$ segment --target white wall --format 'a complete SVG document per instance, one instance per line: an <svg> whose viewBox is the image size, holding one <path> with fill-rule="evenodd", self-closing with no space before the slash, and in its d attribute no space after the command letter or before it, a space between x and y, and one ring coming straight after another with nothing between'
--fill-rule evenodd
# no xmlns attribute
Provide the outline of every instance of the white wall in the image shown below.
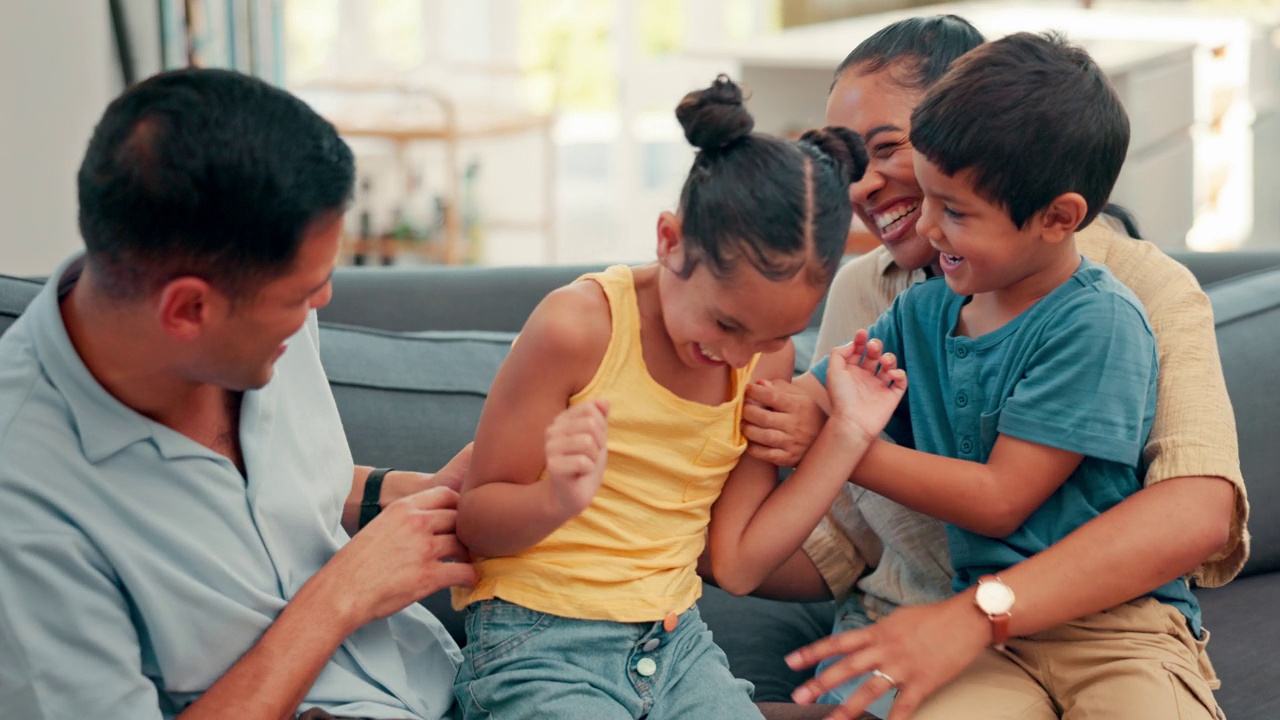
<svg viewBox="0 0 1280 720"><path fill-rule="evenodd" d="M107 3L78 0L5 0L0 5L0 221L0 273L16 275L48 274L60 260L81 246L76 223L75 175L94 123L121 85L111 33Z"/></svg>

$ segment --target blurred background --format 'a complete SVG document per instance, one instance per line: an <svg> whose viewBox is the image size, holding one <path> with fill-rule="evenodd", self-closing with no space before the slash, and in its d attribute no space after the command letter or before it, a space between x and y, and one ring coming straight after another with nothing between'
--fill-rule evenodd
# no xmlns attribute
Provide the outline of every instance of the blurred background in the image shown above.
<svg viewBox="0 0 1280 720"><path fill-rule="evenodd" d="M358 155L358 187L347 225L344 262L363 265L443 263L522 265L640 261L652 258L656 214L673 207L692 155L671 112L681 96L725 72L747 84L760 131L794 133L820 124L833 69L857 43L889 22L915 14L953 12L967 17L991 38L1016 30L1059 29L1091 51L1115 84L1132 118L1134 139L1113 199L1131 208L1148 239L1169 248L1217 251L1280 243L1280 5L1276 0L1066 0L939 3L902 0L6 0L0 7L0 138L0 206L7 230L0 234L0 273L44 274L80 245L75 226L74 174L93 123L110 100L129 84L161 70L192 64L240 69L297 92L338 127ZM867 237L854 226L849 251L865 250Z"/></svg>

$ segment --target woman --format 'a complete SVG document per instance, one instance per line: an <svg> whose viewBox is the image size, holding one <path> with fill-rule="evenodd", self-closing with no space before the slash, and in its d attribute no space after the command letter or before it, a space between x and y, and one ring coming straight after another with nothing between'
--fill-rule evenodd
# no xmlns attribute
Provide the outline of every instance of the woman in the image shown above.
<svg viewBox="0 0 1280 720"><path fill-rule="evenodd" d="M1247 556L1247 504L1239 468L1234 422L1221 373L1209 305L1190 273L1148 243L1129 239L1098 222L1076 233L1083 254L1106 265L1142 299L1157 335L1161 363L1157 417L1146 449L1147 487L1056 545L1000 575L1017 599L1009 621L1012 635L1026 635L1123 603L1175 578L1191 573L1201 585L1220 586L1236 575ZM847 596L837 614L836 635L792 654L787 661L798 669L832 656L845 655L795 692L798 703L817 699L843 703L852 716L896 688L896 719L908 716L930 694L965 671L991 641L991 624L969 595L951 596L949 552L941 524L851 484L799 552L761 589L764 594L799 599ZM952 15L896 22L860 44L838 68L827 106L827 125L846 125L864 136L871 160L866 174L849 190L855 211L883 246L845 266L832 284L814 357L849 339L856 329L870 325L899 292L937 271L938 253L914 230L922 194L914 174L909 136L911 111L954 59L984 40L968 22ZM752 387L745 417L752 455L784 465L796 463L823 422L820 409L784 383Z"/></svg>

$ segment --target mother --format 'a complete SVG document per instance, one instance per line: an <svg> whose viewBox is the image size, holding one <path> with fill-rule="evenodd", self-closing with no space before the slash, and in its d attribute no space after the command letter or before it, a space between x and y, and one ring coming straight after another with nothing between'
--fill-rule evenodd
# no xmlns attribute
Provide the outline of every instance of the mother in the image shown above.
<svg viewBox="0 0 1280 720"><path fill-rule="evenodd" d="M1157 338L1160 366L1157 416L1145 451L1146 487L1047 550L1001 574L1017 596L1010 623L1011 635L1028 635L1128 601L1186 574L1205 587L1226 584L1239 570L1248 554L1247 503L1239 466L1235 426L1220 367L1210 306L1191 273L1151 244L1120 235L1102 219L1076 233L1078 248L1092 260L1103 263L1143 301ZM846 656L795 691L798 703L811 701L823 693L854 716L894 687L898 690L894 719L907 717L925 697L956 677L982 653L992 637L988 618L975 607L971 592L953 597L949 556L943 524L850 484L806 543L761 589L761 594L797 599L840 598L834 636L798 651L787 659L797 669L840 654ZM976 29L957 16L906 19L885 28L859 45L839 67L827 102L826 124L847 126L863 135L871 158L866 175L849 190L855 211L883 246L843 267L830 290L814 357L819 357L874 321L901 291L937 271L938 253L915 230L922 193L914 174L909 136L911 111L955 58L984 41ZM745 417L751 454L781 465L795 465L823 422L822 413L797 388L780 384L752 387Z"/></svg>

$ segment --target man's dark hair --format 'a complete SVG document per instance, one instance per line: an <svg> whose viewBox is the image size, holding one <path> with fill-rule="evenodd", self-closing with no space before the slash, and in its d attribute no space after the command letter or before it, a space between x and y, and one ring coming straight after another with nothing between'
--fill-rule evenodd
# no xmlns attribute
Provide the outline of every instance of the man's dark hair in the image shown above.
<svg viewBox="0 0 1280 720"><path fill-rule="evenodd" d="M1089 206L1080 228L1090 223L1104 207L1124 161L1129 141L1129 121L1117 94L1091 57L1056 34L1018 33L979 47L957 60L912 114L910 140L915 149L948 176L972 168L976 193L991 202L1006 208L1013 223L1019 227L1063 193L1078 192Z"/></svg>
<svg viewBox="0 0 1280 720"><path fill-rule="evenodd" d="M906 88L917 90L927 89L940 79L954 60L986 41L981 33L964 18L954 15L938 15L927 17L913 17L890 24L863 41L844 59L835 71L832 87L846 71L852 69L861 74L872 74L892 65L898 70L894 75L895 79Z"/></svg>
<svg viewBox="0 0 1280 720"><path fill-rule="evenodd" d="M862 177L868 158L861 137L846 128L834 127L808 131L797 141L752 132L755 121L745 107L743 92L733 81L722 75L707 89L687 93L675 111L689 142L698 150L678 201L689 258L677 274L687 278L702 261L717 278L730 275L743 257L766 278L774 281L787 279L807 267L809 283L824 286L834 277L846 244L852 211L848 198L848 186Z"/></svg>
<svg viewBox="0 0 1280 720"><path fill-rule="evenodd" d="M90 264L111 296L132 299L150 294L170 280L187 274L200 277L235 299L251 296L261 285L288 272L309 229L320 219L340 217L353 192L354 156L332 126L298 98L255 78L227 70L185 69L157 75L132 88L111 103L95 129L78 174L79 223Z"/></svg>

